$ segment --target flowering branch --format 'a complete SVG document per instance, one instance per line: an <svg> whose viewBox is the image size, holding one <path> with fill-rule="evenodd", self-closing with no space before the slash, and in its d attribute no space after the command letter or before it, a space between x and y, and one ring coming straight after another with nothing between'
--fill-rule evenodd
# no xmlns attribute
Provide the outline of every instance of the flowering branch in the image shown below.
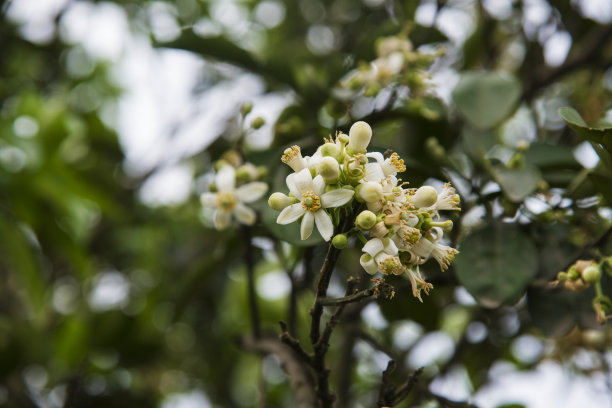
<svg viewBox="0 0 612 408"><path fill-rule="evenodd" d="M374 278L375 285L371 288L356 292L350 295L339 298L324 298L319 301L324 306L338 306L363 300L369 298L377 298L380 296L389 299L394 296L394 288L390 285L385 283L384 279Z"/></svg>

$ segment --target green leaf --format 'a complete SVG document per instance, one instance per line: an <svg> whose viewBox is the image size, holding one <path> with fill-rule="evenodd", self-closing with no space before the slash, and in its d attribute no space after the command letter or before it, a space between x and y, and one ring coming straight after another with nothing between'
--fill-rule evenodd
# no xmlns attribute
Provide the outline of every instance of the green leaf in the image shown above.
<svg viewBox="0 0 612 408"><path fill-rule="evenodd" d="M531 166L527 166L518 169L498 168L493 169L493 174L496 180L500 185L505 195L513 202L520 202L525 199L528 195L534 192L541 177L539 170L535 167Z"/></svg>
<svg viewBox="0 0 612 408"><path fill-rule="evenodd" d="M477 127L483 129L491 128L500 123L511 114L515 107L521 93L520 83L515 77L505 74L490 72L466 72L461 78L452 93L452 98L461 114L472 124Z"/></svg>
<svg viewBox="0 0 612 408"><path fill-rule="evenodd" d="M538 256L536 248L529 238L514 224L491 223L482 229L471 232L463 240L460 246L460 252L456 258L456 264L457 276L462 285L484 306L493 308L518 300L523 294L528 285L536 275L538 266Z"/></svg>
<svg viewBox="0 0 612 408"><path fill-rule="evenodd" d="M612 155L612 128L597 128L588 126L578 112L574 109L570 107L563 107L558 110L558 112L562 119L566 122L568 126L578 134L591 142L601 144L606 148L608 155Z"/></svg>

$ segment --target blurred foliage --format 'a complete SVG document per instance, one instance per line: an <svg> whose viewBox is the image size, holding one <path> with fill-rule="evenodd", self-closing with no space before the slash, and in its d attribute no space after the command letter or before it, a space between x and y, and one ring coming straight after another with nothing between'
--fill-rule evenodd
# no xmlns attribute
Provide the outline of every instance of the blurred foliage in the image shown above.
<svg viewBox="0 0 612 408"><path fill-rule="evenodd" d="M550 282L577 259L601 259L612 254L612 172L611 105L612 25L585 17L576 1L545 2L546 18L537 24L525 17L529 2L514 1L505 12L494 13L477 1L322 1L256 0L224 3L239 16L240 28L215 21L222 1L185 0L174 2L115 1L129 19L131 30L147 33L155 46L186 50L234 74L254 73L265 82L265 93L286 93L292 100L272 126L273 142L262 150L244 145L244 155L253 163L267 165L272 192L282 189L287 171L278 159L284 147L298 142L308 155L327 136L361 119L373 125L375 148L396 150L406 161L406 179L415 185L452 181L463 199L452 240L461 251L455 267L443 274L431 267L423 269L435 288L422 304L413 298L406 280L391 278L396 294L393 300L357 305L346 313L331 339L328 364L339 406L374 407L385 359L399 362L393 378L400 384L415 367L413 352L426 336L441 334L453 340L450 354L433 357L420 378L425 385L459 367L467 372L473 394L493 380L487 374L495 362L510 361L519 370L530 370L546 358L568 363L584 375L608 370L603 358L612 338L609 325L597 325L593 308L594 285L579 294L551 287ZM65 1L52 20L57 33L42 43L28 40L21 24L7 17L19 1L1 2L0 43L0 405L11 407L155 407L184 395L194 395L216 407L292 406L293 397L287 377L276 359L241 351L238 338L250 329L243 255L249 244L240 230L214 231L204 219L195 188L187 202L165 206L144 204L138 194L150 173L136 175L126 172L125 157L107 110L123 93L113 78L111 62L87 60L86 51L57 34L63 17L75 3ZM259 298L264 330L278 334L277 321L293 321L296 338L306 345L313 284L327 249L318 236L301 243L296 230L277 226L265 203L260 203L261 221L253 230L257 286L290 283L291 291L276 299ZM429 70L440 91L420 76L401 84L390 81L373 95L357 88L344 93L339 82L349 72L375 59L378 38L406 34L415 49L435 53L445 50ZM203 150L182 160L194 164L198 177L211 172L211 162L235 144L235 122L228 123L227 131ZM342 294L347 277L366 277L358 264L359 250L344 249L332 285ZM572 40L567 58L555 65L544 57L554 33L566 33ZM531 361L523 362L511 346L524 335L534 335L545 348ZM472 29L462 38L451 28L414 19L424 9L434 10L432 23L458 16ZM182 29L171 39L158 34L150 17L158 4L165 4L159 11ZM425 387L415 389L400 406L445 406ZM586 368L572 362L580 350L590 353L598 363ZM79 74L68 63L76 54L93 65ZM609 265L598 289L611 296ZM205 94L222 76L214 78L193 92ZM584 149L597 158L585 167Z"/></svg>

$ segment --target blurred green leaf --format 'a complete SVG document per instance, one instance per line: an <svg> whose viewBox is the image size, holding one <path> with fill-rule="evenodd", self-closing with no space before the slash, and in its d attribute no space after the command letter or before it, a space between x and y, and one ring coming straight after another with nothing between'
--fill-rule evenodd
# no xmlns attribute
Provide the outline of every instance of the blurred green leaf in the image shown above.
<svg viewBox="0 0 612 408"><path fill-rule="evenodd" d="M459 247L460 251L456 258L457 277L461 283L483 306L493 308L518 300L522 295L526 287L536 275L538 266L538 256L536 248L528 237L515 224L503 224L499 222L492 222L483 228L472 232L465 237Z"/></svg>
<svg viewBox="0 0 612 408"><path fill-rule="evenodd" d="M532 166L527 166L517 169L510 169L501 167L493 169L493 173L497 181L500 185L505 195L513 202L520 202L536 190L538 182L541 178L541 174L537 168Z"/></svg>
<svg viewBox="0 0 612 408"><path fill-rule="evenodd" d="M478 128L485 129L491 128L500 123L511 114L516 105L521 92L520 82L514 77L506 74L491 72L468 72L463 74L452 94L452 99L461 113L470 123Z"/></svg>
<svg viewBox="0 0 612 408"><path fill-rule="evenodd" d="M612 128L597 128L588 126L579 113L574 108L568 107L563 107L558 110L558 112L562 119L566 122L568 126L578 134L591 142L603 145L606 149L609 157L612 157Z"/></svg>

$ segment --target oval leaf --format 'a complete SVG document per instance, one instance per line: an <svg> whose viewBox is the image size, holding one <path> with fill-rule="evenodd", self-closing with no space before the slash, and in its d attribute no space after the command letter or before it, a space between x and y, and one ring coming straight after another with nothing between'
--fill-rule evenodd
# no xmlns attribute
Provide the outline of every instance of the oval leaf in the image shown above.
<svg viewBox="0 0 612 408"><path fill-rule="evenodd" d="M513 202L520 202L525 199L528 195L534 192L541 177L539 170L536 168L531 166L527 166L519 169L498 168L493 171L496 180L500 185L505 195Z"/></svg>
<svg viewBox="0 0 612 408"><path fill-rule="evenodd" d="M472 232L465 237L460 246L460 252L456 258L456 264L457 276L462 285L485 307L495 307L518 300L523 294L527 286L536 275L538 264L537 250L531 241L515 224L490 224L482 229Z"/></svg>

